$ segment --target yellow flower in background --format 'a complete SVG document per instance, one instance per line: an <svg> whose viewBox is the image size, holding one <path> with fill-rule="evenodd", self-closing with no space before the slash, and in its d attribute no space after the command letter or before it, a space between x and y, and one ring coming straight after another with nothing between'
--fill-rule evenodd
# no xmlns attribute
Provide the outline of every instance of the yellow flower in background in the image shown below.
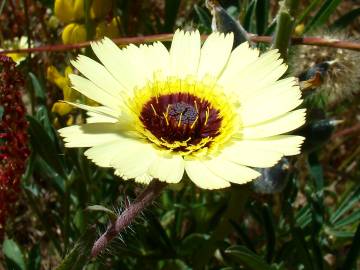
<svg viewBox="0 0 360 270"><path fill-rule="evenodd" d="M153 178L170 183L177 183L182 179L185 172L196 185L205 189L215 189L229 187L231 183L243 184L256 178L261 174L252 167L264 168L274 166L282 156L299 154L304 137L284 134L293 130L305 123L305 109L296 109L301 103L301 93L295 78L280 79L288 68L279 57L279 53L275 49L259 56L259 50L250 48L248 43L243 43L232 51L233 34L212 33L201 47L199 31L191 32L176 31L169 52L162 43L157 42L152 45L128 46L122 50L107 38L92 44L92 48L100 63L81 55L72 63L84 76L69 74L72 87L89 98L98 102L102 106L89 106L78 103L68 103L88 111L89 116L86 124L67 127L59 130L60 134L64 139L66 147L90 147L84 154L99 166L115 168L115 174L125 179L133 179L137 182L148 184Z"/></svg>
<svg viewBox="0 0 360 270"><path fill-rule="evenodd" d="M99 23L96 28L96 33L95 38L98 39L105 37L114 38L119 36L120 35L119 30L119 26L120 18L116 17L112 19L110 23L108 23L104 21Z"/></svg>
<svg viewBox="0 0 360 270"><path fill-rule="evenodd" d="M84 0L56 0L54 6L54 11L55 15L61 22L66 23L74 22L79 21L84 19L85 13ZM112 0L92 0L90 8L90 19L96 19L103 18L109 13L112 8Z"/></svg>
<svg viewBox="0 0 360 270"><path fill-rule="evenodd" d="M84 0L55 0L54 9L55 16L62 22L64 23L68 23L82 19L84 16Z"/></svg>
<svg viewBox="0 0 360 270"><path fill-rule="evenodd" d="M70 81L68 76L73 72L72 68L68 66L65 70L65 74L63 76L54 66L50 66L47 70L47 79L51 82L55 84L56 86L62 90L64 99L66 101L74 102L78 101L81 95L76 91L72 90L70 86ZM61 116L63 116L71 112L73 108L72 106L66 103L62 102L55 102L52 108L52 112L54 112L60 115Z"/></svg>
<svg viewBox="0 0 360 270"><path fill-rule="evenodd" d="M62 22L66 24L62 32L62 40L64 44L72 44L86 41L88 37L84 21L85 15L84 0L55 0L54 10L55 16ZM119 35L118 25L119 19L113 18L109 23L105 21L105 17L108 15L112 8L113 0L92 0L89 12L90 19L96 21L95 38L100 38L107 36L113 38Z"/></svg>
<svg viewBox="0 0 360 270"><path fill-rule="evenodd" d="M63 30L62 35L62 40L64 44L71 44L76 43L83 42L87 40L87 34L85 26L86 25L74 23L71 23L67 25L66 26Z"/></svg>
<svg viewBox="0 0 360 270"><path fill-rule="evenodd" d="M106 17L107 14L111 11L113 2L112 0L93 0L90 9L90 15L91 19L97 19Z"/></svg>
<svg viewBox="0 0 360 270"><path fill-rule="evenodd" d="M0 52L1 51L5 49L24 49L28 48L28 39L26 36L22 36L19 40L19 38L16 38L12 41L5 41L4 44L4 48L0 48ZM8 53L10 54L5 54L9 57L18 65L24 60L26 59L27 55L27 53Z"/></svg>
<svg viewBox="0 0 360 270"><path fill-rule="evenodd" d="M63 100L69 102L78 102L82 101L86 104L91 105L96 107L97 103L87 98L82 95L77 91L73 90L71 87L71 83L69 77L69 75L73 73L73 69L69 66L66 67L63 75L53 66L49 66L47 70L47 79L54 84L60 89L62 90L63 96ZM69 114L73 110L73 106L72 106L67 103L62 101L53 103L52 112L56 113L62 116Z"/></svg>

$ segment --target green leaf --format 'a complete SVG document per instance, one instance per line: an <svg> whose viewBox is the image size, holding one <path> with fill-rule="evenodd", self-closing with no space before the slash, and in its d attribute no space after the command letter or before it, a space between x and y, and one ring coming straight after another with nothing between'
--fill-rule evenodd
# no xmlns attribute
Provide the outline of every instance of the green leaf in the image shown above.
<svg viewBox="0 0 360 270"><path fill-rule="evenodd" d="M48 110L46 106L46 95L44 89L41 84L37 78L33 73L29 72L29 76L31 79L32 84L38 104L36 111L36 117L43 126L50 137L54 142L55 140L55 136L53 130L52 125L50 121Z"/></svg>
<svg viewBox="0 0 360 270"><path fill-rule="evenodd" d="M3 252L6 258L10 260L17 268L22 270L26 270L25 259L24 261L24 256L16 242L11 239L5 239L5 240L3 243Z"/></svg>
<svg viewBox="0 0 360 270"><path fill-rule="evenodd" d="M36 244L31 250L29 254L28 263L27 261L28 270L40 270L41 268L41 253L39 244Z"/></svg>
<svg viewBox="0 0 360 270"><path fill-rule="evenodd" d="M4 111L4 107L2 106L0 106L0 119L1 121Z"/></svg>
<svg viewBox="0 0 360 270"><path fill-rule="evenodd" d="M344 269L353 269L352 267L355 265L356 261L357 260L360 253L360 224L359 224L356 231L355 235L353 239L352 244L348 253L343 267L341 268Z"/></svg>
<svg viewBox="0 0 360 270"><path fill-rule="evenodd" d="M33 88L34 88L35 96L40 104L45 104L46 102L46 97L45 92L39 81L35 75L31 72L29 72L29 76L31 80Z"/></svg>
<svg viewBox="0 0 360 270"><path fill-rule="evenodd" d="M244 20L243 25L245 30L249 32L252 32L252 27L254 11L256 2L256 0L252 0L248 7L247 8L244 18Z"/></svg>
<svg viewBox="0 0 360 270"><path fill-rule="evenodd" d="M276 237L274 223L272 214L271 209L268 205L264 204L262 208L262 219L264 223L263 226L264 227L267 241L266 254L266 260L267 262L271 262L274 254L276 242Z"/></svg>
<svg viewBox="0 0 360 270"><path fill-rule="evenodd" d="M250 250L243 246L236 246L228 248L228 249L224 252L230 255L234 258L239 262L243 264L247 269L260 270L258 269L265 270L271 270L271 267L263 260L264 259Z"/></svg>
<svg viewBox="0 0 360 270"><path fill-rule="evenodd" d="M333 237L338 238L345 239L352 238L354 236L354 232L346 231L339 231L330 229L326 232Z"/></svg>
<svg viewBox="0 0 360 270"><path fill-rule="evenodd" d="M179 0L166 0L165 3L165 17L164 28L164 32L173 32L173 28L174 28L177 16L181 1Z"/></svg>
<svg viewBox="0 0 360 270"><path fill-rule="evenodd" d="M84 269L84 267L87 263L90 257L91 248L97 236L96 229L94 226L87 229L87 230L80 238L76 243L73 248L66 256L60 264L55 270L79 270Z"/></svg>
<svg viewBox="0 0 360 270"><path fill-rule="evenodd" d="M326 23L330 16L333 14L337 7L342 1L340 0L326 0L324 4L323 4L318 12L306 27L304 32L307 32L312 29L319 27Z"/></svg>
<svg viewBox="0 0 360 270"><path fill-rule="evenodd" d="M310 167L310 172L314 181L315 192L311 191L312 192L306 192L312 207L312 214L313 220L312 226L313 232L320 232L321 228L324 221L324 212L323 195L324 181L323 170L321 164L319 163L317 154L318 153L314 152L309 154L308 160Z"/></svg>
<svg viewBox="0 0 360 270"><path fill-rule="evenodd" d="M359 16L360 16L360 8L357 8L350 11L344 15L342 16L338 19L332 24L331 28L344 28L350 24Z"/></svg>
<svg viewBox="0 0 360 270"><path fill-rule="evenodd" d="M256 13L256 25L257 33L258 35L262 35L264 32L267 26L268 22L269 4L269 0L256 0L255 15Z"/></svg>
<svg viewBox="0 0 360 270"><path fill-rule="evenodd" d="M51 139L47 133L44 128L39 122L39 121L31 116L27 116L27 120L29 121L29 128L30 138L33 148L37 151L44 161L45 161L59 174L66 177L62 163L60 160L60 156L61 156L58 152Z"/></svg>
<svg viewBox="0 0 360 270"><path fill-rule="evenodd" d="M54 143L56 140L55 132L50 120L47 108L45 105L39 105L36 112L36 119L41 123L49 137Z"/></svg>
<svg viewBox="0 0 360 270"><path fill-rule="evenodd" d="M93 206L89 206L84 209L87 211L97 211L106 213L112 221L114 221L118 218L117 217L116 213L115 213L111 210L101 205L91 205Z"/></svg>
<svg viewBox="0 0 360 270"><path fill-rule="evenodd" d="M300 24L302 21L308 17L309 13L313 12L316 8L321 2L323 0L313 0L307 7L303 13L299 16L297 21L296 24Z"/></svg>
<svg viewBox="0 0 360 270"><path fill-rule="evenodd" d="M207 11L200 7L196 4L194 5L194 9L197 15L202 26L204 26L206 30L207 29L210 34L211 30L211 17Z"/></svg>
<svg viewBox="0 0 360 270"><path fill-rule="evenodd" d="M333 224L344 214L354 206L360 199L360 186L358 186L357 189L346 196L340 204L336 211L331 215L330 219L330 223Z"/></svg>
<svg viewBox="0 0 360 270"><path fill-rule="evenodd" d="M301 228L295 227L293 228L292 229L292 235L294 240L296 251L296 255L300 258L303 263L305 267L304 269L310 270L314 269L312 263L313 261L309 252L309 249L305 239L305 235L303 230Z"/></svg>
<svg viewBox="0 0 360 270"><path fill-rule="evenodd" d="M163 267L162 266L161 270L189 270L193 269L191 268L183 261L179 259L175 259L171 260L166 260Z"/></svg>
<svg viewBox="0 0 360 270"><path fill-rule="evenodd" d="M360 209L357 210L344 218L339 220L333 224L333 228L336 229L338 229L344 226L350 225L350 224L354 223L358 223L360 220Z"/></svg>
<svg viewBox="0 0 360 270"><path fill-rule="evenodd" d="M197 250L201 249L209 243L210 236L207 234L196 233L192 233L183 239L181 243L180 249L181 253L185 255L189 255L194 254Z"/></svg>

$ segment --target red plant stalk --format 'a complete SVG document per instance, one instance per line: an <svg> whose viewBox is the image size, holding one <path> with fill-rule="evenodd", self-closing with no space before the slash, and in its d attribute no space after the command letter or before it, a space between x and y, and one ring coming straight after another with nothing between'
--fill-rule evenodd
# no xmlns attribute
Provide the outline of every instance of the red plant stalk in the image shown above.
<svg viewBox="0 0 360 270"><path fill-rule="evenodd" d="M360 51L360 42L344 40L330 39L319 37L293 37L290 42L294 45L308 45L338 48ZM26 53L49 52L58 52L84 48L90 46L90 40L85 42L70 44L45 45L38 47L22 49L12 49L0 51L0 55L4 54L13 53ZM158 41L171 41L174 34L159 34L157 35L153 35L138 37L126 37L116 38L112 40L119 45L127 45L131 43L138 44L142 43L146 43ZM250 41L257 43L272 43L272 36L258 36L250 33ZM202 35L202 40L206 39L207 35Z"/></svg>
<svg viewBox="0 0 360 270"><path fill-rule="evenodd" d="M24 86L24 80L19 71L16 70L14 62L8 57L0 55L0 107L2 114L0 125L0 240L3 238L5 225L9 212L14 203L17 199L19 194L21 177L25 170L26 166L26 161L29 155L27 130L28 124L25 118L26 111L22 99L21 91Z"/></svg>

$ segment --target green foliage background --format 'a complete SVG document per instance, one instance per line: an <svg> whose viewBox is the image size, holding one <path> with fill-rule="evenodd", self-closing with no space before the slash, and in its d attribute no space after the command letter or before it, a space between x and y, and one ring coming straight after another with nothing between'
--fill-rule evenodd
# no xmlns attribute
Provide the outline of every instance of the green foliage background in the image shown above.
<svg viewBox="0 0 360 270"><path fill-rule="evenodd" d="M316 145L297 158L296 165L286 179L275 179L287 183L283 192L265 195L256 193L251 185L237 186L218 191L207 191L198 189L189 181L185 180L179 185L166 189L158 200L138 218L134 224L119 236L109 248L98 258L89 260L89 252L95 238L105 230L113 215L123 211L126 201L133 200L143 187L114 177L112 171L96 167L83 156L83 150L65 149L53 125L54 115L50 110L54 97L45 75L46 61L59 64L60 69L65 67L68 60L74 57L79 51L60 52L46 55L48 59L35 66L41 55L34 55L19 67L27 76L27 95L30 99L29 132L32 153L23 180L21 197L7 226L7 235L2 245L1 265L6 269L34 270L45 269L167 269L171 270L200 269L273 269L297 269L316 270L339 269L359 269L360 229L359 139L355 136L342 137L340 143L348 145L345 153L340 153L340 144L334 151L326 142L334 131L325 120L325 132L317 127L308 134L308 140ZM220 3L234 19L239 20L245 29L253 34L274 36L283 35L278 46L289 46L285 36L292 34L292 27L304 23L305 35L315 29L352 30L360 13L360 7L346 9L339 0L325 0L287 1L299 7L295 10L281 10L291 21L289 32L281 32L279 2L267 0L224 1ZM122 36L148 35L173 32L178 27L195 27L205 34L210 33L212 17L202 1L189 0L141 1L114 1L113 13L120 15ZM331 108L312 101L304 102L308 108L321 110L328 120L331 116L339 119L358 113L359 98L355 97ZM27 1L45 8L53 9L54 1ZM59 43L58 32L49 33L48 43ZM7 2L3 0L0 5L0 13L5 14ZM257 44L262 50L266 50L269 45ZM309 118L308 125L314 124L318 120ZM352 170L346 170L349 164L355 164ZM30 29L38 22L33 20ZM356 122L347 120L350 126Z"/></svg>

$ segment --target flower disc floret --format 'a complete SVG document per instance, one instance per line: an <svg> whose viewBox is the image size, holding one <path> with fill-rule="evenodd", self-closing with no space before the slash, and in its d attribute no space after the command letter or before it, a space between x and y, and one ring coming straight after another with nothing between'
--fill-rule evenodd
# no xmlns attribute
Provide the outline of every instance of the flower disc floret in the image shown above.
<svg viewBox="0 0 360 270"><path fill-rule="evenodd" d="M225 139L235 130L237 116L233 107L224 96L221 88L213 83L209 78L202 81L197 81L190 77L184 79L172 78L168 78L162 81L157 81L149 83L143 88L136 91L132 102L129 101L131 111L135 113L134 118L138 120L138 131L151 142L158 146L160 150L166 150L171 151L183 156L190 155L203 155L218 148L217 145L224 143Z"/></svg>

